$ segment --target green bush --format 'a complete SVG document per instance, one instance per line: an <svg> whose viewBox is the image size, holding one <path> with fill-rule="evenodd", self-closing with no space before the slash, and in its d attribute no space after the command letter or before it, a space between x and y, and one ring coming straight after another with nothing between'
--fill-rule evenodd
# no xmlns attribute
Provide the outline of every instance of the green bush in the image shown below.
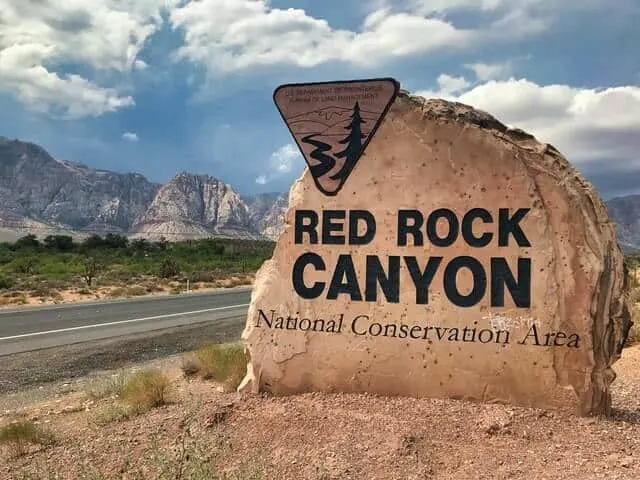
<svg viewBox="0 0 640 480"><path fill-rule="evenodd" d="M13 272L19 274L28 274L26 275L34 274L38 265L38 260L34 257L24 257L16 259L12 262Z"/></svg>
<svg viewBox="0 0 640 480"><path fill-rule="evenodd" d="M122 398L125 403L140 413L165 404L167 400L167 396L170 383L165 374L156 369L149 369L137 373L131 376L126 382L122 391Z"/></svg>
<svg viewBox="0 0 640 480"><path fill-rule="evenodd" d="M0 276L0 290L6 290L10 289L15 285L15 281L12 277L4 276Z"/></svg>
<svg viewBox="0 0 640 480"><path fill-rule="evenodd" d="M187 375L197 375L204 379L211 379L224 385L227 390L235 390L239 385L245 375L247 362L243 346L239 344L205 344L186 357L183 364L183 372Z"/></svg>
<svg viewBox="0 0 640 480"><path fill-rule="evenodd" d="M53 435L48 431L31 421L27 420L23 420L7 424L0 429L0 442L7 445L14 456L21 456L27 453L29 445L51 445L54 441Z"/></svg>
<svg viewBox="0 0 640 480"><path fill-rule="evenodd" d="M180 268L178 264L173 259L165 258L160 267L159 276L162 278L172 278L178 276L180 273Z"/></svg>

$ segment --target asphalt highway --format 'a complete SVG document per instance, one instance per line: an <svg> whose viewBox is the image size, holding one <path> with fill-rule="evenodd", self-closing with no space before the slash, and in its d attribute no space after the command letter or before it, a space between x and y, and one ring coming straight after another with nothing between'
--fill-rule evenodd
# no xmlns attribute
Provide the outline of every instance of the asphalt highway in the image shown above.
<svg viewBox="0 0 640 480"><path fill-rule="evenodd" d="M173 296L160 296L44 307L29 307L0 311L0 355L4 355L94 340L103 339L206 322L245 315L247 311L251 293L250 286L205 293L190 293Z"/></svg>

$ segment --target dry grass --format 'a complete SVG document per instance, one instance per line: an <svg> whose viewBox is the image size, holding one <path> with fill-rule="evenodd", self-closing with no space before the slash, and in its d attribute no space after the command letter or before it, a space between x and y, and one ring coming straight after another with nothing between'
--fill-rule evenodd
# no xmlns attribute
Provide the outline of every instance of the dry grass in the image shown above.
<svg viewBox="0 0 640 480"><path fill-rule="evenodd" d="M38 445L47 446L54 443L54 438L51 432L28 420L22 420L7 424L0 429L0 443L8 445L11 455L17 457L25 455L28 451L30 445Z"/></svg>
<svg viewBox="0 0 640 480"><path fill-rule="evenodd" d="M640 343L640 303L635 303L632 314L632 318L633 324L630 331L629 336L629 343L633 344L634 343Z"/></svg>
<svg viewBox="0 0 640 480"><path fill-rule="evenodd" d="M120 405L109 405L109 406L97 412L90 420L94 425L102 427L115 422L125 421L135 417L138 412L135 408L130 408Z"/></svg>
<svg viewBox="0 0 640 480"><path fill-rule="evenodd" d="M8 292L1 296L0 297L0 306L19 305L24 305L28 304L28 300L27 295L21 292Z"/></svg>
<svg viewBox="0 0 640 480"><path fill-rule="evenodd" d="M184 359L183 368L183 372L188 376L193 375L197 375L204 379L210 379L220 383L224 386L226 391L232 391L236 389L242 380L246 372L247 361L245 355L243 346L239 344L207 344L202 346L190 354Z"/></svg>
<svg viewBox="0 0 640 480"><path fill-rule="evenodd" d="M167 403L167 399L170 383L168 377L162 372L156 369L150 369L133 374L125 383L122 389L121 398L128 406L139 412L144 412L163 405Z"/></svg>
<svg viewBox="0 0 640 480"><path fill-rule="evenodd" d="M118 287L112 290L108 293L108 297L113 298L134 297L148 295L146 294L151 293L145 287L138 285L133 286L123 287Z"/></svg>
<svg viewBox="0 0 640 480"><path fill-rule="evenodd" d="M127 376L123 370L118 373L102 381L97 385L87 391L87 397L93 400L97 400L109 397L119 397L121 396L127 381Z"/></svg>

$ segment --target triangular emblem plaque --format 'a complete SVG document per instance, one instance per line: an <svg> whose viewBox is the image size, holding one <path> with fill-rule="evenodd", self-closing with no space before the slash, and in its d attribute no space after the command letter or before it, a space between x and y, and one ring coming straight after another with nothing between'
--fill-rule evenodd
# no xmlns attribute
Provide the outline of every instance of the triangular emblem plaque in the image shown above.
<svg viewBox="0 0 640 480"><path fill-rule="evenodd" d="M391 78L282 85L274 91L274 101L305 159L317 187L324 195L333 196L340 191L385 117L399 90L399 83Z"/></svg>

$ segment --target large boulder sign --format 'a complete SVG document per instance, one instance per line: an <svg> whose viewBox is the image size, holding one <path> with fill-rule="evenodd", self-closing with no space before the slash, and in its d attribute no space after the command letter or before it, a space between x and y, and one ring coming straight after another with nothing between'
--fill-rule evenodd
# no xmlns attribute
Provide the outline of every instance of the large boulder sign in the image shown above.
<svg viewBox="0 0 640 480"><path fill-rule="evenodd" d="M631 324L624 261L615 239L615 229L595 191L555 148L466 105L410 96L392 78L356 81L285 85L275 90L274 101L309 166L289 193L289 210L272 258L263 264L256 277L243 338L249 360L247 375L238 389L279 395L313 391L355 392L422 397L450 397L568 410L580 414L607 413L611 407L610 386L615 377L612 365L619 358Z"/></svg>

